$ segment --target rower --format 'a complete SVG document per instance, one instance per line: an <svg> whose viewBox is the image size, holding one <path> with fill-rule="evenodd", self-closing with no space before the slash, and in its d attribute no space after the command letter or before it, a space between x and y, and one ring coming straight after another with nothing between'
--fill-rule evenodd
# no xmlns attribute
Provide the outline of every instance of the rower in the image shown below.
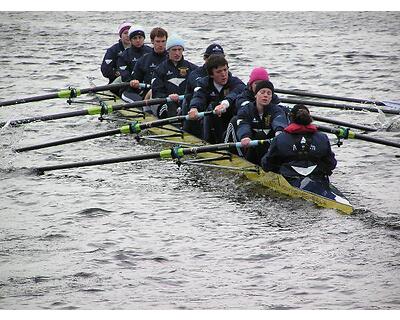
<svg viewBox="0 0 400 320"><path fill-rule="evenodd" d="M236 108L237 112L243 107L250 103L255 103L255 92L256 86L259 82L264 81L269 81L269 73L265 68L261 67L254 67L250 74L248 82L244 91L237 97L236 102ZM237 142L238 138L236 134L237 130L237 116L234 116L229 123L225 137L224 142ZM273 92L271 103L275 105L279 105L280 101L279 97ZM287 113L289 108L282 106ZM243 155L242 154L239 150L239 155Z"/></svg>
<svg viewBox="0 0 400 320"><path fill-rule="evenodd" d="M206 62L211 55L220 55L224 56L224 52L223 48L219 44L213 43L207 47L203 54L203 58L205 62L202 66L193 71L189 76L187 80L185 94L185 98L182 104L182 115L188 115L189 107L194 91L197 86L197 81L202 78L207 76ZM194 121L184 120L184 124L183 129L187 132L191 133L198 137L202 137L202 120Z"/></svg>
<svg viewBox="0 0 400 320"><path fill-rule="evenodd" d="M236 107L238 111L243 106L244 106L250 102L255 102L255 91L257 83L261 81L269 81L270 79L268 71L262 67L254 67L249 76L249 80L244 91L237 97L236 103ZM272 103L278 105L280 102L279 98L274 92L272 98Z"/></svg>
<svg viewBox="0 0 400 320"><path fill-rule="evenodd" d="M132 74L137 60L147 53L151 53L152 48L144 44L145 36L144 28L138 25L134 25L129 28L128 35L130 40L131 46L127 49L119 56L117 64L118 66L122 82L128 82L132 80Z"/></svg>
<svg viewBox="0 0 400 320"><path fill-rule="evenodd" d="M228 63L224 56L220 55L211 55L206 63L206 67L208 76L198 80L198 87L195 88L192 99L190 103L188 115L190 120L197 120L199 111L213 110L215 114L204 118L203 125L203 139L212 143L218 143L223 141L224 134L230 120L236 113L235 102L237 95L241 93L245 88L245 84L238 78L228 72Z"/></svg>
<svg viewBox="0 0 400 320"><path fill-rule="evenodd" d="M156 67L167 58L166 44L168 36L167 31L159 27L155 27L150 33L150 37L153 48L151 52L146 54L136 62L132 75L132 80L130 82L130 87L123 92L122 99L128 102L132 102L140 100L144 98L149 100L151 97L151 91L148 89L141 90L139 86L140 83L151 84ZM151 110L148 106L144 111Z"/></svg>
<svg viewBox="0 0 400 320"><path fill-rule="evenodd" d="M118 57L128 48L132 45L129 39L128 32L132 24L129 22L123 22L118 28L118 33L120 38L118 42L109 48L107 50L103 59L101 66L101 71L104 77L109 79L109 83L111 83L120 76L119 70L117 64Z"/></svg>
<svg viewBox="0 0 400 320"><path fill-rule="evenodd" d="M292 180L304 177L310 177L317 178L328 183L329 181L328 176L331 175L337 163L334 153L332 152L329 140L326 134L317 131L317 127L311 124L312 120L309 110L306 106L300 104L294 106L290 113L291 124L285 128L283 133L278 136L273 140L267 154L261 159L262 166L265 171L272 171L281 174L289 180Z"/></svg>
<svg viewBox="0 0 400 320"><path fill-rule="evenodd" d="M237 131L236 133L243 146L248 146L252 140L259 140L270 139L281 133L284 128L289 124L285 113L282 107L274 102L272 98L274 93L274 87L272 82L263 80L257 83L255 87L255 102L249 102L239 109L237 117ZM269 144L268 143L257 146L256 148L247 148L245 151L245 158L251 162L259 165L262 158L268 150Z"/></svg>
<svg viewBox="0 0 400 320"><path fill-rule="evenodd" d="M186 60L183 55L185 47L183 39L182 39L177 36L173 36L168 39L166 47L168 54L168 58L164 61L155 69L154 76L152 83L152 98L164 98L168 96L172 101L166 104L157 106L157 105L151 107L153 114L160 118L164 118L176 116L181 108L181 104L179 99L179 95L183 95L185 92L187 80L192 71L198 68L198 66Z"/></svg>

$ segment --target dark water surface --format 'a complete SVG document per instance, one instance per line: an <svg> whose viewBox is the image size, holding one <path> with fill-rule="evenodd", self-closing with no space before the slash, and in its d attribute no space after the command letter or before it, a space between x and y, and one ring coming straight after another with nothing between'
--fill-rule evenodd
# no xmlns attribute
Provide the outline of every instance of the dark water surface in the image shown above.
<svg viewBox="0 0 400 320"><path fill-rule="evenodd" d="M115 122L98 122L97 117L81 117L2 129L0 146L0 308L7 309L304 309L398 309L400 305L400 190L400 151L394 148L358 141L346 141L341 148L333 147L339 163L332 180L356 207L354 216L345 216L331 210L317 208L307 202L281 197L232 174L197 168L180 168L171 162L147 161L60 171L37 177L28 171L29 167L149 152L160 149L157 145L137 144L132 137L111 137L19 154L13 153L12 148L115 128ZM204 48L214 40L224 45L232 72L246 81L251 68L261 65L267 68L276 87L353 97L399 100L400 45L399 40L400 12L308 12L164 13L156 15L152 13L58 12L0 12L0 96L2 100L46 93L70 86L89 87L87 76L98 78L96 83L104 83L99 68L105 49L116 41L116 26L127 17L143 25L148 33L156 25L164 26L170 33L178 32L186 41L186 58L200 65ZM62 100L50 100L0 109L0 121L83 108L80 104L69 106ZM366 112L355 112L312 108L320 115L367 125L386 126L398 118ZM383 131L371 135L400 142L400 133Z"/></svg>

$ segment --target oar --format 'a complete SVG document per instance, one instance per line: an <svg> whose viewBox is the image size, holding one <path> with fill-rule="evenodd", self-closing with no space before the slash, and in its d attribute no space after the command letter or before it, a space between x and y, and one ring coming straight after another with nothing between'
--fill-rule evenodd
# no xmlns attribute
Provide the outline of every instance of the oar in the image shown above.
<svg viewBox="0 0 400 320"><path fill-rule="evenodd" d="M360 130L373 132L379 130L377 129L372 127L356 124L354 124L338 120L336 120L320 116L317 116L313 114L312 117L313 119L318 121L323 122L334 124L341 126L349 127L351 128L358 129Z"/></svg>
<svg viewBox="0 0 400 320"><path fill-rule="evenodd" d="M29 123L37 121L44 121L60 119L72 117L83 116L87 115L108 114L114 111L152 105L163 104L173 101L168 97L166 98L160 98L138 101L132 103L116 105L108 105L102 102L101 105L92 107L82 110L75 111L55 114L28 118L16 120L11 120L7 122L0 122L0 127L3 127L5 125L15 126L16 125ZM185 96L179 96L179 99L182 100Z"/></svg>
<svg viewBox="0 0 400 320"><path fill-rule="evenodd" d="M318 125L317 126L318 130L329 133L331 133L336 135L340 138L347 139L356 139L370 142L398 148L400 148L400 143L398 143L384 139L371 137L366 135L355 133L347 128L339 128L339 129Z"/></svg>
<svg viewBox="0 0 400 320"><path fill-rule="evenodd" d="M311 97L333 100L349 102L365 104L371 104L379 106L383 106L394 107L393 104L397 104L399 109L400 105L400 104L393 101L382 101L366 99L362 99L346 97L342 97L338 96L321 94L312 93L304 91L296 90L275 89L275 92L280 93L300 96Z"/></svg>
<svg viewBox="0 0 400 320"><path fill-rule="evenodd" d="M176 123L182 120L189 120L189 116L188 115L184 116L177 116L165 119L155 121L151 122L143 123L132 122L128 124L117 129L102 132L70 138L65 139L46 143L42 144L24 147L13 150L17 152L22 152L50 147L60 145L93 139L103 137L110 136L118 134L139 134L142 130L153 127L160 127L165 125L170 124ZM199 119L214 113L212 111L208 111L206 112L200 112L198 115Z"/></svg>
<svg viewBox="0 0 400 320"><path fill-rule="evenodd" d="M71 88L59 91L55 93L43 95L29 97L12 100L4 101L0 101L0 107L6 106L26 103L31 102L40 101L58 98L74 98L83 94L99 92L104 91L117 89L127 87L129 86L129 82L124 82L122 83L105 85L81 89L77 88ZM141 83L139 88L150 88L150 85Z"/></svg>
<svg viewBox="0 0 400 320"><path fill-rule="evenodd" d="M241 142L231 143L216 144L189 148L175 147L171 149L167 149L160 152L138 155L113 158L96 160L92 161L80 162L58 165L32 168L32 170L38 174L43 174L44 172L56 170L91 166L124 162L152 159L175 159L183 157L185 155L219 151L233 149L242 147ZM250 147L254 147L260 144L264 144L268 140L254 140L250 142Z"/></svg>
<svg viewBox="0 0 400 320"><path fill-rule="evenodd" d="M392 114L396 114L396 115L400 114L400 110L389 109L385 109L365 106L358 106L339 104L331 103L319 102L307 100L292 99L286 98L280 98L280 101L284 103L297 104L302 104L310 106L314 106L332 108L340 109L345 110L353 110L360 111L367 110L371 112L379 112L378 110L382 111L383 113Z"/></svg>

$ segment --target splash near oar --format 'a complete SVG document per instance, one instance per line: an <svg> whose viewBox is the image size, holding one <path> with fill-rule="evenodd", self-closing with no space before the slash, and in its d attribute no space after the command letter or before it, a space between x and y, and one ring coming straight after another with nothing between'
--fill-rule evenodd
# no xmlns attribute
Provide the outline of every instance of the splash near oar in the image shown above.
<svg viewBox="0 0 400 320"><path fill-rule="evenodd" d="M71 99L87 93L94 93L103 91L119 89L124 88L129 86L129 82L125 82L121 83L99 86L88 88L81 89L77 88L70 88L58 91L58 92L50 94L29 97L11 100L5 101L0 101L0 107L21 104L32 102L61 98ZM150 86L146 84L140 84L140 88L150 88Z"/></svg>
<svg viewBox="0 0 400 320"><path fill-rule="evenodd" d="M45 121L54 120L73 117L91 115L101 115L110 114L111 112L120 110L146 106L159 104L163 104L167 103L171 101L171 99L167 97L168 98L160 98L145 100L137 101L132 103L116 105L107 105L106 103L102 102L100 106L96 106L81 110L69 112L54 114L50 115L40 116L16 120L12 120L4 122L0 122L0 127L7 125L14 126L39 121ZM179 99L182 100L185 96L180 96Z"/></svg>

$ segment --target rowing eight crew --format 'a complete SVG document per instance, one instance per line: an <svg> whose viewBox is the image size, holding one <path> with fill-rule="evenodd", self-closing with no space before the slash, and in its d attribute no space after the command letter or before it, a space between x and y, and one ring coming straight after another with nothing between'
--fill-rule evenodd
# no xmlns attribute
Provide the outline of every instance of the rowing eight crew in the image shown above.
<svg viewBox="0 0 400 320"><path fill-rule="evenodd" d="M149 111L159 118L166 118L179 114L188 115L190 120L184 121L183 129L211 143L216 143L240 140L243 146L248 146L251 140L271 140L271 144L261 145L255 148L245 148L244 157L248 160L263 167L267 171L274 171L288 178L311 175L328 179L336 165L335 156L331 149L328 137L311 124L312 119L307 106L297 104L292 110L280 104L279 98L274 92L274 86L269 80L269 73L263 68L254 68L246 85L231 73L222 47L215 43L208 46L203 55L205 63L201 68L186 60L183 55L185 47L184 41L177 36L168 37L167 31L158 27L151 30L150 37L153 48L144 45L145 33L142 27L123 22L119 29L120 41L107 50L101 68L103 75L108 78L110 83L119 81L130 82L130 87L124 91L116 93L129 103L144 99L169 97L172 101L165 105L153 106ZM198 120L198 112L213 110L215 114ZM139 83L151 84L152 89L148 91L139 89ZM181 102L178 95L185 95L185 99Z"/></svg>

